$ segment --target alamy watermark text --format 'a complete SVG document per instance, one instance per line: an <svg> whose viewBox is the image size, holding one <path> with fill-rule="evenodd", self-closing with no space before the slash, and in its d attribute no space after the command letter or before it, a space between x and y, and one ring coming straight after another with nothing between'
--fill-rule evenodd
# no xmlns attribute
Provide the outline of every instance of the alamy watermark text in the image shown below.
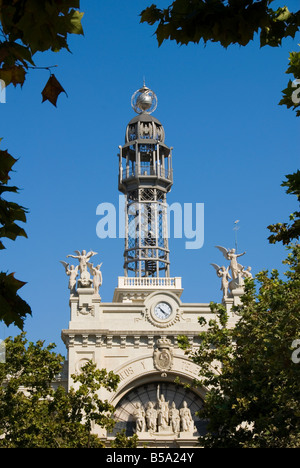
<svg viewBox="0 0 300 468"><path fill-rule="evenodd" d="M124 196L120 194L118 209L111 203L102 203L98 205L96 212L97 216L100 216L96 229L97 236L101 239L110 238L126 238L126 236L137 239L143 237L147 237L151 230L151 236L155 238L163 237L165 238L186 239L185 248L189 250L199 249L203 247L204 243L204 203L187 203L181 204L176 202L170 205L166 204L148 204L135 202L128 206L128 226L126 226L125 219L126 205Z"/></svg>

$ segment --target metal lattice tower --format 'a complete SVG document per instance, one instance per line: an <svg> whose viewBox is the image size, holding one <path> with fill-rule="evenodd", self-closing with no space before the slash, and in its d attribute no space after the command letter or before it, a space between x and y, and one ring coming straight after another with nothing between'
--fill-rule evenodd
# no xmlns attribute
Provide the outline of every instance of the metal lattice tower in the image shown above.
<svg viewBox="0 0 300 468"><path fill-rule="evenodd" d="M125 195L126 217L126 233L124 257L124 264L125 276L146 277L170 276L170 265L169 256L166 195L171 189L173 182L172 159L172 149L165 145L165 133L162 124L150 114L157 108L157 96L145 85L132 96L132 107L138 115L130 121L127 126L124 147L120 146L119 163L119 190Z"/></svg>

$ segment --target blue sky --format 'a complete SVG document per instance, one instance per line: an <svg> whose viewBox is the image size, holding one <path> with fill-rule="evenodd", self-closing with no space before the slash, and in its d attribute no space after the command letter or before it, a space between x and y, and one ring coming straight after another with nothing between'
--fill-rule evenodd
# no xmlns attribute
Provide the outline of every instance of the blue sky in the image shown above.
<svg viewBox="0 0 300 468"><path fill-rule="evenodd" d="M224 264L225 260L215 246L235 247L234 221L239 219L238 250L247 252L242 264L252 266L254 274L263 269L280 268L287 251L280 245L270 245L267 240L269 224L287 220L289 214L296 209L296 201L279 186L286 175L299 168L299 120L292 111L277 105L289 78L285 73L289 51L298 50L299 38L287 40L281 48L260 48L257 39L245 48L235 46L225 50L217 44L178 46L174 43L165 43L159 48L153 35L155 29L139 22L139 14L151 1L113 0L106 2L86 0L81 2L81 10L86 12L83 22L85 36L70 38L71 54L67 52L41 54L35 58L38 66L58 65L55 74L69 95L60 95L57 109L48 103L41 104L41 92L48 78L48 71L31 71L23 89L8 88L6 104L0 104L2 147L18 158L12 183L21 188L20 194L12 199L29 209L26 230L29 238L6 242L7 251L1 251L1 271L16 272L16 277L28 283L20 294L31 305L33 316L26 320L25 329L30 340L43 339L57 344L57 350L66 354L60 337L62 329L69 327L69 302L68 280L59 261L76 250L91 249L99 253L95 261L103 264L102 301L111 302L118 277L123 275L123 239L99 239L96 234L96 207L103 202L118 204L118 146L124 144L126 124L135 116L130 104L132 94L142 86L144 76L147 84L158 95L158 108L154 115L164 125L167 145L173 146L174 185L168 199L168 203L205 203L205 244L200 250L185 250L186 239L170 239L171 276L181 276L184 289L183 302L205 302L221 300L220 281L210 263ZM16 329L0 326L1 338L16 333ZM292 9L298 7L298 1L284 2ZM165 7L170 2L162 1L157 4Z"/></svg>

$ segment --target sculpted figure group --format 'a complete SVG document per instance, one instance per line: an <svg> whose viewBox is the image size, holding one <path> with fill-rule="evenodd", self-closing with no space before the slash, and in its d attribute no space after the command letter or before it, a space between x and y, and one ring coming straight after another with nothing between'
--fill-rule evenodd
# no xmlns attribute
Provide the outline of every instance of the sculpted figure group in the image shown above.
<svg viewBox="0 0 300 468"><path fill-rule="evenodd" d="M95 266L88 261L94 256L98 253L91 251L87 253L84 249L82 252L78 251L74 252L78 255L68 255L67 258L70 257L78 260L80 264L75 267L66 262L62 261L61 262L65 269L67 276L69 276L69 289L73 295L76 291L76 286L77 278L80 272L80 276L78 280L78 287L93 287L95 294L99 294L99 289L102 284L102 273L100 269L102 264ZM91 274L93 278L91 280Z"/></svg>
<svg viewBox="0 0 300 468"><path fill-rule="evenodd" d="M223 266L221 267L214 263L210 264L214 267L219 278L221 278L221 289L223 293L223 299L230 297L230 292L234 289L236 289L244 286L244 278L252 278L251 267L246 268L238 263L237 258L243 256L247 253L245 252L237 254L235 249L228 250L225 248L220 246L216 246L217 249L219 249L225 258L225 259L231 261L228 267Z"/></svg>
<svg viewBox="0 0 300 468"><path fill-rule="evenodd" d="M172 403L170 408L169 403L165 401L164 395L161 395L158 400L155 406L150 400L144 408L139 401L135 406L135 410L133 415L136 425L136 432L153 432L170 431L174 433L185 432L194 432L194 422L186 401L184 401L181 409L177 409L174 401Z"/></svg>

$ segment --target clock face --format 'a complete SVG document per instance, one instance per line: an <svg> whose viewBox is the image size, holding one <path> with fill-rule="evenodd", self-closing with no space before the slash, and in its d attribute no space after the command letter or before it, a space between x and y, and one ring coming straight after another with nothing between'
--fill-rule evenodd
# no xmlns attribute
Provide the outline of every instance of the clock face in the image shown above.
<svg viewBox="0 0 300 468"><path fill-rule="evenodd" d="M172 313L172 309L170 305L168 303L164 302L160 302L155 306L154 311L155 316L161 320L166 320L170 317Z"/></svg>

